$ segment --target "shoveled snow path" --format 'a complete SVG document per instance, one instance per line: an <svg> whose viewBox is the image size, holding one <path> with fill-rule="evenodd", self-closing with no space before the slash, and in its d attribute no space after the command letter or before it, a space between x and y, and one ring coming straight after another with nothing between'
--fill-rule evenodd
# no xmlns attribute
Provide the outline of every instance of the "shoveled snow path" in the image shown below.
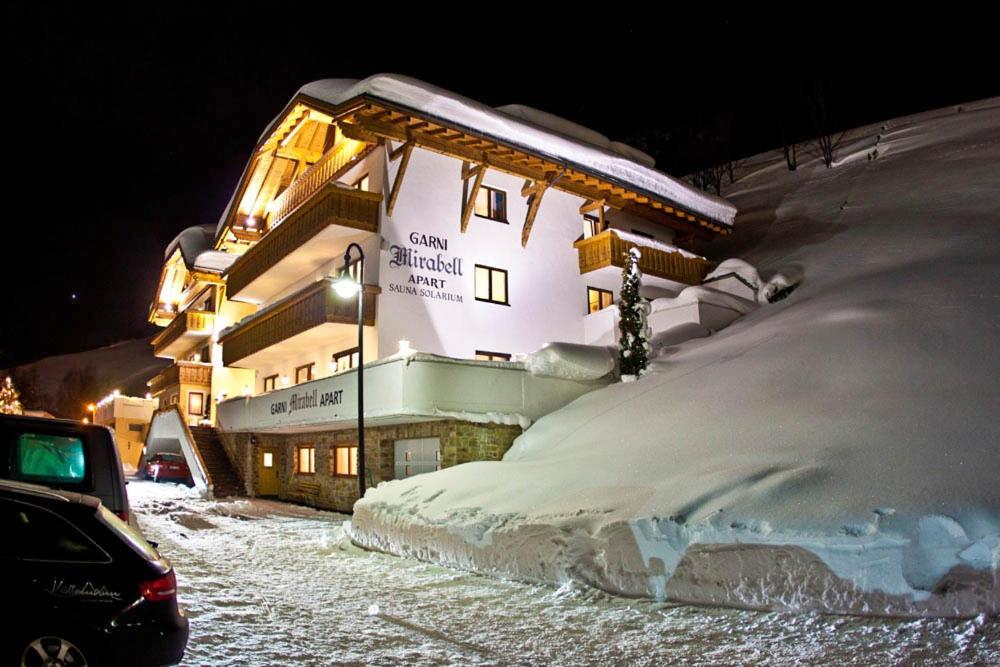
<svg viewBox="0 0 1000 667"><path fill-rule="evenodd" d="M177 569L181 603L191 619L191 637L184 665L282 665L379 664L435 665L608 664L652 665L673 664L909 664L974 665L1000 662L1000 625L993 618L968 621L868 619L687 607L626 600L575 587L555 589L491 579L410 560L365 552L351 545L344 534L345 516L267 501L211 502L180 486L131 481L128 493L143 530Z"/></svg>

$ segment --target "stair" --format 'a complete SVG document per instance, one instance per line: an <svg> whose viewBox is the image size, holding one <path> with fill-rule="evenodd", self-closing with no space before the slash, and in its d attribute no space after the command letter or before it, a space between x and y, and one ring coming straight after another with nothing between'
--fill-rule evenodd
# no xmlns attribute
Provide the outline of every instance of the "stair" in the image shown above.
<svg viewBox="0 0 1000 667"><path fill-rule="evenodd" d="M217 431L214 427L202 426L191 426L190 430L194 440L193 444L197 449L204 463L213 487L213 495L217 498L232 496L245 496L244 486L240 477L234 468L219 438Z"/></svg>

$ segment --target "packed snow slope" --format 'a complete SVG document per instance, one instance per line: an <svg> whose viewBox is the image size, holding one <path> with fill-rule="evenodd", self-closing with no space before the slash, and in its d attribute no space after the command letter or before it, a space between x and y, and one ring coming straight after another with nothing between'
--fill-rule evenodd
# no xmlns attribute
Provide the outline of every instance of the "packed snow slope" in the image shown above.
<svg viewBox="0 0 1000 667"><path fill-rule="evenodd" d="M517 440L502 462L469 464L379 485L354 507L353 538L364 546L504 576L552 583L575 580L616 593L710 604L852 613L959 616L1000 612L1000 243L1000 98L859 128L840 139L833 169L811 155L790 173L779 151L748 160L726 195L740 210L733 239L710 250L720 259L741 256L767 277L779 271L800 272L804 281L787 299L758 308L719 333L661 349L648 373L637 381L599 389L535 423Z"/></svg>

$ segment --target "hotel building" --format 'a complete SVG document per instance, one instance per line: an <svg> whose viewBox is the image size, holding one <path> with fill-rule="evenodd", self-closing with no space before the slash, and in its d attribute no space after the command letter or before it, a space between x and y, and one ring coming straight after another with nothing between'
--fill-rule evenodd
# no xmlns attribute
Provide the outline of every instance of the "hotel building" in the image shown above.
<svg viewBox="0 0 1000 667"><path fill-rule="evenodd" d="M645 297L671 296L704 278L712 264L694 252L699 243L730 232L735 208L655 170L652 157L548 113L517 105L493 108L405 77L381 74L361 81L321 80L304 86L264 131L217 226L185 229L167 249L150 320L166 328L153 342L155 354L175 361L149 384L164 413L173 411L177 439L192 437L190 426L213 424L248 493L298 499L346 511L356 498L356 371L365 364L366 456L371 483L472 460L500 458L524 426L609 379L548 376L530 372L522 359L547 343L614 344L623 255L632 247L640 247ZM343 300L329 285L345 269L365 284L364 359L358 359L357 296ZM354 242L363 249L365 262L344 267L345 249Z"/></svg>

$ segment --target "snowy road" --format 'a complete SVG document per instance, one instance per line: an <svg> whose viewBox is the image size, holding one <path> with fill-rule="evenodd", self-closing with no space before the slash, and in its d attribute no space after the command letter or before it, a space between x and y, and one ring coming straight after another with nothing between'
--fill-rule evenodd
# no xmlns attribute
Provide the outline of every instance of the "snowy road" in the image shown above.
<svg viewBox="0 0 1000 667"><path fill-rule="evenodd" d="M972 621L902 621L694 608L612 598L592 591L569 588L559 590L491 579L426 564L362 551L345 539L342 515L266 501L211 502L203 500L184 487L132 481L129 496L144 532L176 566L181 602L191 620L191 637L184 665L237 665L244 666L362 664L451 665L628 665L813 664L874 665L925 664L958 665L1000 664L1000 620L982 618Z"/></svg>

